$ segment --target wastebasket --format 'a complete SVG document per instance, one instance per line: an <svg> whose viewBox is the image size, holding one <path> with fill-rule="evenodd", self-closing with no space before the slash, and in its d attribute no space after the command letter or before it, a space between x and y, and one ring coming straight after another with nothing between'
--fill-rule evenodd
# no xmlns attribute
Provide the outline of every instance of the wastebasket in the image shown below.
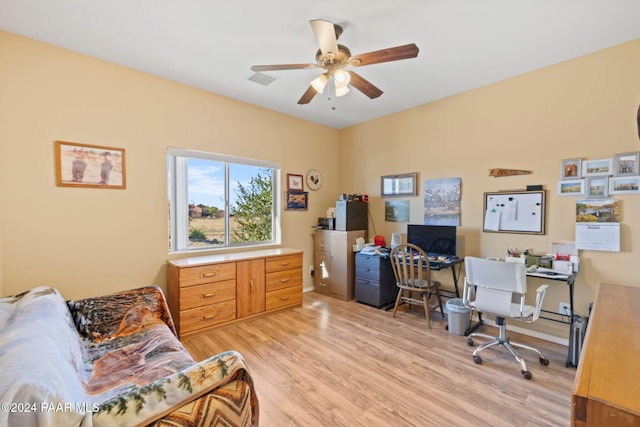
<svg viewBox="0 0 640 427"><path fill-rule="evenodd" d="M465 306L462 299L456 298L446 301L445 308L448 314L448 328L449 332L459 335L465 335L465 331L469 329L470 325L471 309Z"/></svg>

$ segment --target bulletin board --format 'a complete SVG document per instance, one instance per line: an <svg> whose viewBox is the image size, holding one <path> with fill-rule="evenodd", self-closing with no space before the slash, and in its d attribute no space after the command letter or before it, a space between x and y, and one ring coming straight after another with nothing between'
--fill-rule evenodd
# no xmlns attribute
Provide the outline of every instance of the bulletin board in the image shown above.
<svg viewBox="0 0 640 427"><path fill-rule="evenodd" d="M545 234L545 190L537 191L491 192L484 193L484 222L483 231L488 232L516 233L531 234Z"/></svg>

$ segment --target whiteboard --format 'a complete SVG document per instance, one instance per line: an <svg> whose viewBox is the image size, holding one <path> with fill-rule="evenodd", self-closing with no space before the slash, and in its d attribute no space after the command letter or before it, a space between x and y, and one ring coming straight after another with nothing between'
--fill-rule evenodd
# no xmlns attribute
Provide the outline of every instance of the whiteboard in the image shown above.
<svg viewBox="0 0 640 427"><path fill-rule="evenodd" d="M520 233L535 234L545 234L545 190L537 191L525 191L484 193L484 222L483 231L488 232Z"/></svg>

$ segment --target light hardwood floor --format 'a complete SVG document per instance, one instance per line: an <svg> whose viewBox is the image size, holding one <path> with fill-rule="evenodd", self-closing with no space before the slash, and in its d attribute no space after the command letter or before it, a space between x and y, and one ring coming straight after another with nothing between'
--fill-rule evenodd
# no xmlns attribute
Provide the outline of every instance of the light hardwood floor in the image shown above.
<svg viewBox="0 0 640 427"><path fill-rule="evenodd" d="M431 313L432 329L427 329L424 313L419 307L401 306L395 319L388 313L353 301L344 302L312 292L306 293L301 307L185 337L182 341L197 361L225 350L233 349L242 353L254 378L260 404L260 426L277 426L567 426L570 422L570 399L576 369L565 367L567 347L511 332L510 339L538 347L550 361L549 366L542 366L533 352L521 351L534 378L529 381L523 378L514 359L505 349L495 348L483 351L483 365L474 364L471 357L472 347L466 346L466 338L447 332L439 311ZM484 326L479 329L493 335L497 328Z"/></svg>

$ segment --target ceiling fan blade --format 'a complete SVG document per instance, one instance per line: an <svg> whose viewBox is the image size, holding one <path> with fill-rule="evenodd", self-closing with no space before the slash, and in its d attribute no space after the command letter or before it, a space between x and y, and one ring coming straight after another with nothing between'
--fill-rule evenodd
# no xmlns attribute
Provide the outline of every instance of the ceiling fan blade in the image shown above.
<svg viewBox="0 0 640 427"><path fill-rule="evenodd" d="M417 57L419 50L417 46L414 43L380 50L353 56L350 60L350 65L355 66L360 66L393 61Z"/></svg>
<svg viewBox="0 0 640 427"><path fill-rule="evenodd" d="M311 86L309 86L309 87L299 100L297 103L301 105L309 103L317 93L317 91Z"/></svg>
<svg viewBox="0 0 640 427"><path fill-rule="evenodd" d="M255 72L268 71L284 70L301 69L310 69L318 67L316 64L308 63L306 64L290 64L268 65L255 65L251 67L251 70Z"/></svg>
<svg viewBox="0 0 640 427"><path fill-rule="evenodd" d="M363 78L358 74L353 71L348 71L351 77L350 84L368 97L372 99L379 97L383 92L369 81Z"/></svg>
<svg viewBox="0 0 640 427"><path fill-rule="evenodd" d="M323 55L326 55L330 52L336 54L338 51L336 32L336 27L333 23L326 21L317 19L310 21L311 26L317 38L319 47Z"/></svg>

